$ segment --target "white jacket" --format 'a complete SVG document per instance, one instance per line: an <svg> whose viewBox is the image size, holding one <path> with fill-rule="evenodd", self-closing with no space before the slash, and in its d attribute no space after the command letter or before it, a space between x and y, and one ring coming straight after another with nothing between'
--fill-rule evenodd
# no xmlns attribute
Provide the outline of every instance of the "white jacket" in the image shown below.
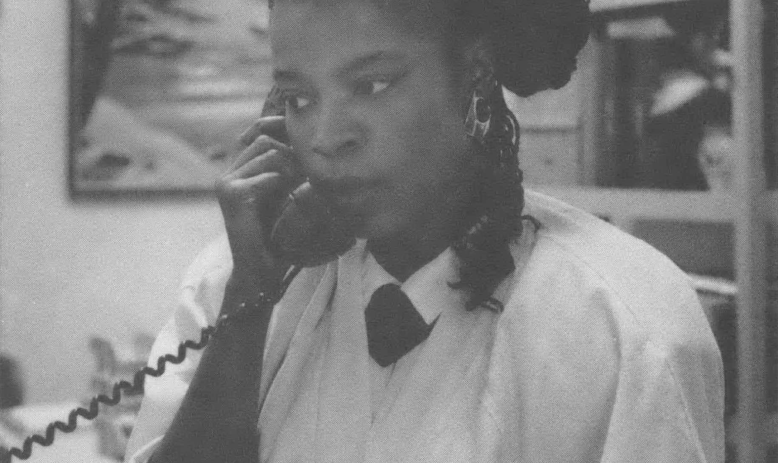
<svg viewBox="0 0 778 463"><path fill-rule="evenodd" d="M374 396L375 366L367 354L363 317L366 287L377 282L364 280L367 253L361 243L332 263L301 272L275 310L266 347L261 386L260 455L261 462L581 462L724 462L722 365L716 343L687 277L662 255L644 243L587 214L548 197L528 192L526 211L543 225L534 233L531 226L512 248L516 269L493 295L506 306L501 314L485 308L465 312L455 291L446 284L456 273L457 262L450 249L412 276L407 292L416 305L439 305L440 317L429 339L397 363L378 406ZM231 269L229 247L223 239L200 254L185 279L178 309L155 343L150 364L186 339L199 339L200 328L215 321ZM201 354L190 352L186 361L158 379L147 379L145 399L128 448L128 462L145 462L171 422L197 366Z"/></svg>

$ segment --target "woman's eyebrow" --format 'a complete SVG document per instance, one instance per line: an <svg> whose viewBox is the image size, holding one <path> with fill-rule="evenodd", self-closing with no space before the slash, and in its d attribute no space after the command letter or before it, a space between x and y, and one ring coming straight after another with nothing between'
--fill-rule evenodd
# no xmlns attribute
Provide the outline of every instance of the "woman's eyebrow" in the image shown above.
<svg viewBox="0 0 778 463"><path fill-rule="evenodd" d="M373 66L385 64L401 64L407 62L406 56L399 52L382 50L352 59L338 69L337 70L337 75L342 76L346 76L363 71ZM294 69L274 69L272 75L275 82L282 83L298 82L305 79L303 73Z"/></svg>
<svg viewBox="0 0 778 463"><path fill-rule="evenodd" d="M407 61L405 55L399 52L391 51L379 51L358 57L350 61L340 69L338 73L342 75L352 74L380 64L399 64Z"/></svg>

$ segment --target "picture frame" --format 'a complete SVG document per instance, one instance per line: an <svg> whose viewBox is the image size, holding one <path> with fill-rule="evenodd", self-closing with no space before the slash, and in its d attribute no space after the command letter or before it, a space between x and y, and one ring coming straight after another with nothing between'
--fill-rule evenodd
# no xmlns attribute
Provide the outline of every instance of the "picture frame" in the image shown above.
<svg viewBox="0 0 778 463"><path fill-rule="evenodd" d="M71 39L69 97L68 187L72 198L183 196L206 196L212 194L215 182L231 155L238 149L238 137L260 114L265 97L272 87L267 5L265 1L247 0L71 0Z"/></svg>

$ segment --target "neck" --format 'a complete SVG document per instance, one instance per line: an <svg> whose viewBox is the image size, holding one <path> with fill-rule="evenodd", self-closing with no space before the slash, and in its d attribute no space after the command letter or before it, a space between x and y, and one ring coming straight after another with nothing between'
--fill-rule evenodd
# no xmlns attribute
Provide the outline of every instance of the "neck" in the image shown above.
<svg viewBox="0 0 778 463"><path fill-rule="evenodd" d="M403 282L419 269L439 255L449 244L448 240L438 239L417 239L409 240L397 238L399 239L375 240L369 242L369 248L376 260L385 270L399 281Z"/></svg>
<svg viewBox="0 0 778 463"><path fill-rule="evenodd" d="M458 187L456 194L448 196L449 200L433 214L429 217L425 217L421 223L414 227L409 227L410 231L392 237L371 239L368 243L368 248L376 260L385 270L399 281L403 282L419 269L434 259L464 233L478 218L480 211L480 193L474 178L472 182L463 182L464 187Z"/></svg>

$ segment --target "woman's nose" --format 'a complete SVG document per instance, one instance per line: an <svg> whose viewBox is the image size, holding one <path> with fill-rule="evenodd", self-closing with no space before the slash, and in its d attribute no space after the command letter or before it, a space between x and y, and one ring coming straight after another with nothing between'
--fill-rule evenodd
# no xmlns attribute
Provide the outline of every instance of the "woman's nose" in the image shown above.
<svg viewBox="0 0 778 463"><path fill-rule="evenodd" d="M321 103L312 142L312 150L317 154L328 157L350 155L356 151L362 142L362 133L357 120L348 108L345 102L333 99Z"/></svg>

